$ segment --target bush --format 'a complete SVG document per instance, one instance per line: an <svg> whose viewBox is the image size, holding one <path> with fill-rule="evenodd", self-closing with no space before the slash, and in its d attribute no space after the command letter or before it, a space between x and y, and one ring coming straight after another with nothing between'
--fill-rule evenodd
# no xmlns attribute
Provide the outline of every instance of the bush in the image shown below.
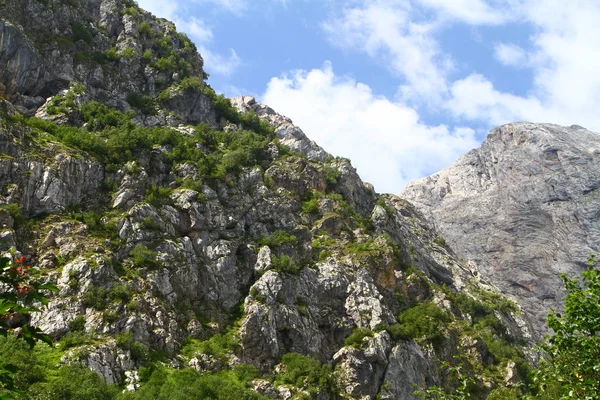
<svg viewBox="0 0 600 400"><path fill-rule="evenodd" d="M37 383L31 386L28 391L28 398L33 400L52 399L93 400L103 400L115 398L119 392L118 387L107 385L97 373L82 365L76 364L67 364L59 367L54 378L43 382Z"/></svg>
<svg viewBox="0 0 600 400"><path fill-rule="evenodd" d="M121 52L121 56L126 59L128 60L132 60L136 58L137 57L137 53L134 48L128 47Z"/></svg>
<svg viewBox="0 0 600 400"><path fill-rule="evenodd" d="M90 31L88 27L79 23L74 23L71 28L72 28L73 33L72 38L75 43L81 40L89 44L91 44L93 39L92 33Z"/></svg>
<svg viewBox="0 0 600 400"><path fill-rule="evenodd" d="M398 323L391 326L387 329L394 340L425 339L435 341L443 338L442 331L444 324L451 321L450 316L438 306L430 302L424 302L406 310L397 317Z"/></svg>
<svg viewBox="0 0 600 400"><path fill-rule="evenodd" d="M332 369L330 365L322 363L308 356L304 356L296 353L289 353L282 356L281 363L284 367L284 372L276 376L275 381L276 384L289 384L308 391L311 395L315 395L320 391L331 394L336 393L335 383L332 374Z"/></svg>
<svg viewBox="0 0 600 400"><path fill-rule="evenodd" d="M344 340L344 346L348 346L353 347L359 349L364 348L367 342L363 339L367 338L371 338L374 336L374 332L368 329L357 328Z"/></svg>
<svg viewBox="0 0 600 400"><path fill-rule="evenodd" d="M272 256L272 265L274 270L276 271L294 274L298 274L302 268L294 260L293 258L283 254L278 257L276 256Z"/></svg>
<svg viewBox="0 0 600 400"><path fill-rule="evenodd" d="M85 325L86 320L84 315L78 315L76 318L69 322L69 329L74 332L83 332Z"/></svg>
<svg viewBox="0 0 600 400"><path fill-rule="evenodd" d="M104 58L110 61L119 61L121 57L121 56L115 48L110 48L104 52Z"/></svg>
<svg viewBox="0 0 600 400"><path fill-rule="evenodd" d="M153 32L151 25L147 22L145 21L141 23L138 28L138 32L142 35L146 36L146 37L150 38L154 36L154 30Z"/></svg>
<svg viewBox="0 0 600 400"><path fill-rule="evenodd" d="M98 286L92 286L90 285L87 290L82 299L82 303L84 307L94 308L98 310L103 310L106 306L106 292L104 287Z"/></svg>
<svg viewBox="0 0 600 400"><path fill-rule="evenodd" d="M131 295L131 291L127 285L123 283L118 282L113 285L109 291L107 295L108 299L115 301L119 300L123 303L129 302Z"/></svg>
<svg viewBox="0 0 600 400"><path fill-rule="evenodd" d="M158 253L151 250L146 246L142 244L137 244L131 252L130 255L132 259L133 264L137 267L141 267L156 268L158 265L157 257Z"/></svg>
<svg viewBox="0 0 600 400"><path fill-rule="evenodd" d="M133 92L127 95L127 102L132 106L140 110L143 114L148 115L153 115L157 113L154 107L154 101L151 96L143 95Z"/></svg>
<svg viewBox="0 0 600 400"><path fill-rule="evenodd" d="M281 230L277 230L270 235L262 238L258 240L258 244L262 246L276 247L280 247L287 244L295 245L297 242L296 236L289 234Z"/></svg>
<svg viewBox="0 0 600 400"><path fill-rule="evenodd" d="M173 191L171 188L165 187L160 186L152 184L150 188L146 192L145 201L149 204L153 205L155 207L159 207L166 203Z"/></svg>

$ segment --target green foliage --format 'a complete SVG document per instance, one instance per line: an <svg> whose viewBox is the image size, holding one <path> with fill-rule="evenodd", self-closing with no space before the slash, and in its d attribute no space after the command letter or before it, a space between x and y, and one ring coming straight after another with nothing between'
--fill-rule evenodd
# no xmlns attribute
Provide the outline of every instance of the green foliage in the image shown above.
<svg viewBox="0 0 600 400"><path fill-rule="evenodd" d="M85 324L86 320L84 315L78 315L76 318L69 322L69 327L70 331L77 332L83 332L85 327Z"/></svg>
<svg viewBox="0 0 600 400"><path fill-rule="evenodd" d="M142 57L142 61L147 64L151 62L153 57L153 55L151 51L149 50L147 50L143 52Z"/></svg>
<svg viewBox="0 0 600 400"><path fill-rule="evenodd" d="M313 396L321 392L332 394L336 393L336 389L331 366L320 362L308 356L304 356L296 353L289 353L282 356L281 363L284 367L282 374L276 376L275 381L276 385L285 384L292 385L307 391Z"/></svg>
<svg viewBox="0 0 600 400"><path fill-rule="evenodd" d="M134 17L138 17L139 16L139 12L137 8L132 6L133 7L128 7L123 10L123 15L130 15Z"/></svg>
<svg viewBox="0 0 600 400"><path fill-rule="evenodd" d="M445 323L451 322L450 316L438 306L430 302L425 302L416 305L404 311L397 317L398 323L388 327L388 331L394 340L425 339L433 341L439 340L443 338L442 329Z"/></svg>
<svg viewBox="0 0 600 400"><path fill-rule="evenodd" d="M283 254L278 257L276 256L272 256L272 266L275 271L289 273L294 274L298 274L302 268L301 266L297 264L293 258L284 254Z"/></svg>
<svg viewBox="0 0 600 400"><path fill-rule="evenodd" d="M121 56L126 59L128 60L132 60L136 58L138 54L137 53L134 48L128 47L121 52Z"/></svg>
<svg viewBox="0 0 600 400"><path fill-rule="evenodd" d="M195 77L186 77L180 82L179 87L183 90L200 89L204 84L199 78Z"/></svg>
<svg viewBox="0 0 600 400"><path fill-rule="evenodd" d="M32 277L32 272L39 272L39 268L32 268L24 263L24 256L17 259L2 257L0 261L0 310L0 337L10 338L18 343L26 343L31 349L39 340L52 344L50 337L42 332L39 328L32 326L29 322L31 314L40 311L39 305L48 305L48 299L44 291L48 290L55 292L59 290L53 284L43 283ZM16 374L16 368L0 358L0 397L4 393L8 396L17 394L20 388L15 384Z"/></svg>
<svg viewBox="0 0 600 400"><path fill-rule="evenodd" d="M138 30L139 33L144 36L150 38L154 36L154 31L153 31L151 26L148 22L144 21L139 25Z"/></svg>
<svg viewBox="0 0 600 400"><path fill-rule="evenodd" d="M280 247L287 244L294 245L298 242L296 236L289 234L281 230L277 230L270 235L262 238L257 241L260 246L268 246L272 248Z"/></svg>
<svg viewBox="0 0 600 400"><path fill-rule="evenodd" d="M15 228L26 222L26 219L22 212L21 204L15 203L10 203L5 205L0 206L0 212L4 211L8 213L12 218L14 222Z"/></svg>
<svg viewBox="0 0 600 400"><path fill-rule="evenodd" d="M369 329L360 328L356 328L344 341L344 346L350 346L358 349L362 349L366 344L369 340L364 340L374 337L374 332Z"/></svg>
<svg viewBox="0 0 600 400"><path fill-rule="evenodd" d="M147 203L152 205L156 207L160 207L168 202L169 198L173 191L171 188L151 184L150 188L146 191L146 195L145 200Z"/></svg>
<svg viewBox="0 0 600 400"><path fill-rule="evenodd" d="M125 350L129 350L133 359L138 362L147 362L151 361L152 357L150 349L144 344L140 342L133 340L133 334L130 332L121 332L115 336L116 345L120 348Z"/></svg>
<svg viewBox="0 0 600 400"><path fill-rule="evenodd" d="M188 344L184 348L182 352L186 356L191 358L196 354L200 353L209 355L224 362L227 362L227 355L240 347L239 339L233 330L223 334L217 334L204 341L200 341L195 339L190 340Z"/></svg>
<svg viewBox="0 0 600 400"><path fill-rule="evenodd" d="M82 106L82 116L85 122L89 125L89 129L98 131L103 129L106 127L112 127L133 128L130 119L131 115L124 114L117 110L112 109L101 103L96 101L92 101ZM60 134L60 128L50 127L42 130L50 131L60 137L65 136ZM84 144L80 144L75 140L71 139L73 146L88 151ZM94 146L91 151L97 151ZM80 133L80 130L75 130L75 132Z"/></svg>
<svg viewBox="0 0 600 400"><path fill-rule="evenodd" d="M112 301L119 301L123 303L128 303L131 298L132 293L129 287L125 283L117 282L111 288L108 292L107 298Z"/></svg>
<svg viewBox="0 0 600 400"><path fill-rule="evenodd" d="M104 287L98 286L92 286L90 285L87 290L82 299L82 303L84 307L94 308L98 310L103 310L106 306L106 291Z"/></svg>
<svg viewBox="0 0 600 400"><path fill-rule="evenodd" d="M491 392L485 400L518 400L521 398L520 394L518 390L513 388L499 387Z"/></svg>
<svg viewBox="0 0 600 400"><path fill-rule="evenodd" d="M74 364L60 366L55 376L49 376L46 381L36 383L29 388L28 393L28 398L34 400L50 399L93 400L101 400L114 399L120 391L117 387L108 385L101 379L99 375L82 365Z"/></svg>
<svg viewBox="0 0 600 400"><path fill-rule="evenodd" d="M162 57L158 59L154 65L159 71L164 72L172 71L172 70L176 69L177 65L177 60L174 56L171 56L167 57Z"/></svg>
<svg viewBox="0 0 600 400"><path fill-rule="evenodd" d="M319 202L318 198L313 196L306 200L302 202L301 208L303 212L307 214L311 214L315 215L319 213Z"/></svg>
<svg viewBox="0 0 600 400"><path fill-rule="evenodd" d="M145 245L140 243L136 245L133 249L130 254L133 264L137 267L143 267L154 268L158 267L158 259L157 261L158 253L151 250Z"/></svg>
<svg viewBox="0 0 600 400"><path fill-rule="evenodd" d="M579 279L570 279L563 274L562 279L568 292L565 301L565 311L563 315L552 311L548 318L548 326L555 332L542 347L548 358L540 364L540 369L536 372L535 381L539 394L534 398L587 399L596 399L600 389L600 316L600 271L596 268L595 255L590 255L589 266Z"/></svg>
<svg viewBox="0 0 600 400"><path fill-rule="evenodd" d="M154 115L157 113L154 107L154 101L151 96L143 95L133 92L127 95L127 102L132 106L140 110L143 114L148 115Z"/></svg>
<svg viewBox="0 0 600 400"><path fill-rule="evenodd" d="M109 61L118 61L121 59L121 55L119 53L116 48L110 48L105 51L104 54L105 59Z"/></svg>
<svg viewBox="0 0 600 400"><path fill-rule="evenodd" d="M413 393L424 400L466 400L472 398L472 393L475 388L475 380L463 372L463 367L464 361L461 356L457 356L458 365L453 365L447 362L441 362L442 369L445 369L450 377L450 382L456 382L458 387L451 389L444 389L437 386L433 386L425 390L420 390Z"/></svg>
<svg viewBox="0 0 600 400"><path fill-rule="evenodd" d="M325 178L329 186L335 186L338 182L341 176L341 172L337 169L328 165L324 165L324 170Z"/></svg>
<svg viewBox="0 0 600 400"><path fill-rule="evenodd" d="M78 23L75 23L71 26L73 34L72 37L75 43L81 40L87 43L87 44L91 44L93 39L92 33L90 32L89 28L82 24Z"/></svg>
<svg viewBox="0 0 600 400"><path fill-rule="evenodd" d="M237 365L231 370L205 373L201 374L191 369L176 370L159 365L155 365L148 372L140 389L135 392L126 394L122 398L127 399L184 400L191 399L248 400L262 400L264 397L249 389L249 383L259 375L254 367L247 365Z"/></svg>

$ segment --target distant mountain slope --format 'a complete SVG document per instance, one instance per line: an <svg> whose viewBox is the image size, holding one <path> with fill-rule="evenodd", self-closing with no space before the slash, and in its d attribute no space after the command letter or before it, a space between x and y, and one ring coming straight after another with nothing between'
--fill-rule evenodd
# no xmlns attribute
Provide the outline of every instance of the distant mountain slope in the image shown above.
<svg viewBox="0 0 600 400"><path fill-rule="evenodd" d="M429 217L460 257L474 261L485 278L489 279L506 294L517 299L533 322L538 335L545 333L545 318L551 308L559 309L563 296L561 274L573 275L582 271L589 252L598 253L600 248L600 136L579 126L564 127L548 124L514 123L493 129L481 147L470 152L443 171L409 184L401 196L411 201Z"/></svg>

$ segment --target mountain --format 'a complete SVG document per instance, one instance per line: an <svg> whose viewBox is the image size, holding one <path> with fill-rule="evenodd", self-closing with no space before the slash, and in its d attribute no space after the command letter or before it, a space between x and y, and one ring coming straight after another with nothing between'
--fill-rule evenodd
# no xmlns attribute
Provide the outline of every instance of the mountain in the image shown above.
<svg viewBox="0 0 600 400"><path fill-rule="evenodd" d="M459 258L473 262L484 278L495 284L502 292L522 305L524 313L532 323L537 339L547 332L545 321L550 309L561 310L564 294L561 273L576 277L586 268L589 253L598 254L600 243L600 136L577 125L566 127L548 124L514 123L493 129L480 147L469 152L448 168L436 174L409 184L401 195L420 209L442 234Z"/></svg>
<svg viewBox="0 0 600 400"><path fill-rule="evenodd" d="M0 340L0 367L10 366L20 378L15 385L30 398L309 398L416 399L414 392L435 385L450 391L473 379L468 388L475 399L524 380L531 362L532 336L517 304L505 298L474 264L462 261L416 206L398 196L375 193L371 185L363 183L348 159L331 157L287 118L249 97L229 99L217 94L207 83L202 60L191 41L166 20L158 19L126 0L16 0L0 2L0 250L9 257L21 257L34 267L32 278L55 283L60 291L30 320L56 340L53 348L40 344L32 351L12 336ZM463 379L453 375L459 366Z"/></svg>

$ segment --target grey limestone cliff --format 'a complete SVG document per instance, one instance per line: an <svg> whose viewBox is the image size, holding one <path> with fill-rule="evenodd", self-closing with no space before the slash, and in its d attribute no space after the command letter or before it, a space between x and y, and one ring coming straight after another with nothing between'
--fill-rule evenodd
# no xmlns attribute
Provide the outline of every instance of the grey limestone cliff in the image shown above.
<svg viewBox="0 0 600 400"><path fill-rule="evenodd" d="M483 276L498 286L502 292L518 301L533 324L538 338L546 332L545 319L551 309L560 309L564 295L561 274L578 275L585 267L588 254L600 252L600 135L575 125L566 127L548 124L514 123L493 129L481 147L471 151L441 172L409 184L401 196L413 202L429 219L443 235L450 246L463 259L473 261Z"/></svg>
<svg viewBox="0 0 600 400"><path fill-rule="evenodd" d="M503 383L506 367L526 364L526 354L517 349L532 338L517 306L505 300L491 282L479 276L473 264L461 261L416 207L397 196L376 194L371 185L362 182L349 160L331 157L287 118L249 97L226 99L207 86L201 58L187 37L176 32L173 23L153 17L126 0L14 0L0 3L0 198L0 250L24 255L28 262L40 267L40 278L57 284L59 291L31 321L56 339L62 364L79 362L96 371L105 381L142 394L149 377L137 371L166 368L189 372L199 379L246 364L254 367L259 377L246 384L260 398L300 398L415 399L414 391L438 384L450 391L458 385L441 365L459 358L475 381L480 398ZM303 379L281 383L286 373L285 357L298 353L326 366L328 386Z"/></svg>

